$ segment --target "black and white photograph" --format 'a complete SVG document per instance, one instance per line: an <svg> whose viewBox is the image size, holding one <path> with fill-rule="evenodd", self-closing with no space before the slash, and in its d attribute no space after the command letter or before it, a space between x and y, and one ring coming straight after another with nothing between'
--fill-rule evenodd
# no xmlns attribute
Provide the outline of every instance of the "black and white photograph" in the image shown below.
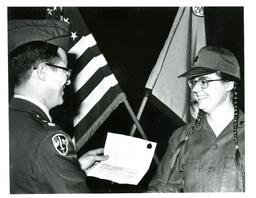
<svg viewBox="0 0 256 198"><path fill-rule="evenodd" d="M142 6L141 4L132 6L96 5L67 5L24 6L11 4L6 6L6 39L7 81L8 119L6 132L8 149L7 158L9 163L7 172L8 182L6 191L9 195L18 194L109 194L135 194L148 193L156 195L160 193L232 193L232 195L247 195L248 175L248 150L254 148L248 144L247 121L247 102L248 66L247 54L249 50L247 44L247 5L176 5Z"/></svg>

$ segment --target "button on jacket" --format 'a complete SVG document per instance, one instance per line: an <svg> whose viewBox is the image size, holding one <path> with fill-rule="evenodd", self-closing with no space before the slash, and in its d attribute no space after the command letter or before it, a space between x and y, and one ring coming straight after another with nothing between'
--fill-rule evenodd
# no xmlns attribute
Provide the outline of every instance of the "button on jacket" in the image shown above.
<svg viewBox="0 0 256 198"><path fill-rule="evenodd" d="M10 193L74 193L89 192L86 182L86 175L80 168L75 149L70 137L57 126L53 123L51 123L43 111L31 102L17 98L13 98L10 103L9 112L10 153Z"/></svg>
<svg viewBox="0 0 256 198"><path fill-rule="evenodd" d="M245 166L244 161L244 114L240 110L239 114L238 127L238 140L240 155L240 166L237 168L235 164L235 147L233 135L233 124L234 120L230 122L217 138L208 123L205 116L203 117L199 126L195 127L194 131L190 136L183 146L177 158L175 162L175 155L178 146L181 141L184 140L187 131L191 128L192 124L191 123L180 128L175 131L169 141L169 144L166 152L159 166L156 174L149 185L149 192L229 192L244 191ZM172 170L169 168L173 166Z"/></svg>

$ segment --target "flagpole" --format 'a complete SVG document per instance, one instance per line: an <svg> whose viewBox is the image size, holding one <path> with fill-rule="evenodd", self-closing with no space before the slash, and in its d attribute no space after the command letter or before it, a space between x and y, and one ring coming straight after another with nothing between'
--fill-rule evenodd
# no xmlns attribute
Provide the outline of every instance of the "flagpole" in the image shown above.
<svg viewBox="0 0 256 198"><path fill-rule="evenodd" d="M124 99L124 103L132 119L133 119L134 123L138 129L142 137L146 140L148 140L148 139L144 131L137 118L128 101L125 97ZM154 159L157 165L159 164L159 160L157 156L156 155L155 153L154 155Z"/></svg>
<svg viewBox="0 0 256 198"><path fill-rule="evenodd" d="M151 91L147 90L146 91L145 96L144 96L142 101L138 112L136 117L137 117L138 120L140 120L140 119L145 107L148 100L149 92ZM132 128L130 132L130 136L133 136L135 132L137 127L136 128L136 124L133 124Z"/></svg>

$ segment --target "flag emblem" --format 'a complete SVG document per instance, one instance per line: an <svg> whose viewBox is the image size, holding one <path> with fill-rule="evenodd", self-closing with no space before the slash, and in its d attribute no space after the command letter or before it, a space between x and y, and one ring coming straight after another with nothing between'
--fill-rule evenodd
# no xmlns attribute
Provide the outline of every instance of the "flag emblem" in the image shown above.
<svg viewBox="0 0 256 198"><path fill-rule="evenodd" d="M60 154L64 156L68 153L68 138L63 134L55 134L52 138L52 140L54 147L57 151Z"/></svg>
<svg viewBox="0 0 256 198"><path fill-rule="evenodd" d="M193 13L197 16L204 17L204 8L199 6L194 6L193 8L192 6Z"/></svg>

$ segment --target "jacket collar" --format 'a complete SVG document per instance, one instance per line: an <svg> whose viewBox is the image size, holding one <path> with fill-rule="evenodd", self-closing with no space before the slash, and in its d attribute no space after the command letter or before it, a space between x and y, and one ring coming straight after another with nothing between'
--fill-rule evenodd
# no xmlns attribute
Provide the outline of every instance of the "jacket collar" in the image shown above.
<svg viewBox="0 0 256 198"><path fill-rule="evenodd" d="M51 121L51 117L50 119L45 112L38 106L30 101L20 98L12 98L10 102L9 108L10 110L21 111L31 113L34 115L39 115L43 119L49 121Z"/></svg>
<svg viewBox="0 0 256 198"><path fill-rule="evenodd" d="M207 121L205 114L202 119L202 121L200 125L199 124L198 128L202 128L207 131L214 134L214 133L211 128ZM234 117L231 122L227 125L223 131L223 132L220 133L219 137L221 137L227 134L228 133L233 132ZM244 113L240 110L239 109L238 124L238 129L240 128L244 128Z"/></svg>

